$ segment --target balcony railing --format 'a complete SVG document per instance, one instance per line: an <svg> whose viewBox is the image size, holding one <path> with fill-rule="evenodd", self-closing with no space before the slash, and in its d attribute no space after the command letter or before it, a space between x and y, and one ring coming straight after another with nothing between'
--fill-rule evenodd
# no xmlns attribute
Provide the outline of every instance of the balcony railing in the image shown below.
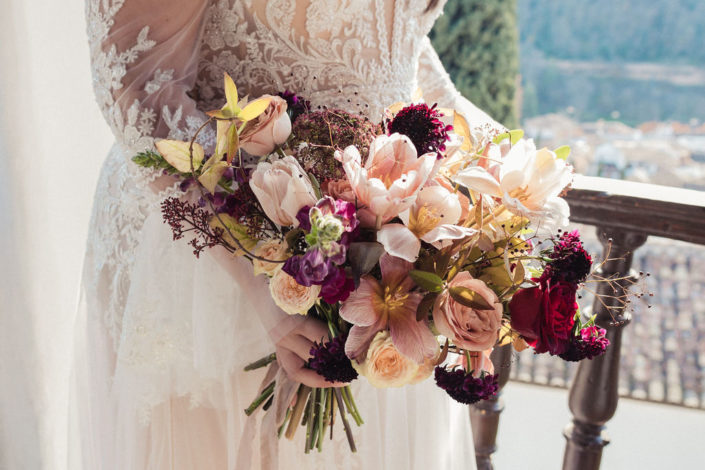
<svg viewBox="0 0 705 470"><path fill-rule="evenodd" d="M609 259L601 268L602 276L634 276L631 267L634 253L651 235L705 246L705 193L696 191L609 179L578 176L566 198L571 208L571 222L595 226L605 254L609 253ZM622 333L631 320L631 314L626 310L615 317L602 302L594 301L593 308L597 324L606 329L611 345L605 354L592 360L581 362L571 384L568 403L573 418L564 431L566 442L563 464L563 470L599 470L603 447L609 443L605 425L614 415L617 405ZM492 469L491 455L497 450L496 438L500 414L504 406L500 397L471 406L470 414L474 434L476 457L479 470ZM511 364L511 345L493 351L493 361L500 376L500 388L509 380ZM605 283L600 283L596 293L609 296L611 288ZM610 301L608 296L602 300L611 306Z"/></svg>

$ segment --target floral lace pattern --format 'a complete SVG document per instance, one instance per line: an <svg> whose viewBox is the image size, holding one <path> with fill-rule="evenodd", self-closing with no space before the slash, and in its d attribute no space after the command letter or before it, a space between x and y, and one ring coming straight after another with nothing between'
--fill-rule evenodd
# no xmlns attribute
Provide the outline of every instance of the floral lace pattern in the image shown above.
<svg viewBox="0 0 705 470"><path fill-rule="evenodd" d="M309 99L314 106L344 107L375 118L380 117L384 105L408 99L418 86L416 78L422 42L443 6L425 14L426 2L417 0L398 1L374 0L314 0L309 3L303 19L296 17L297 3L286 0L272 0L253 7L238 1L218 0L210 5L207 16L197 83L197 94L206 106L215 106L221 101L220 82L224 71L229 73L238 85L251 94L272 93L285 89L294 90Z"/></svg>

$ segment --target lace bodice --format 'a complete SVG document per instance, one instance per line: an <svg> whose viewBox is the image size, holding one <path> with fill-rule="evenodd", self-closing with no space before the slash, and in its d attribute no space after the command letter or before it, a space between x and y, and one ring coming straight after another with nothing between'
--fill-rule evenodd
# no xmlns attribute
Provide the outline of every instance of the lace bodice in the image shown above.
<svg viewBox="0 0 705 470"><path fill-rule="evenodd" d="M383 107L397 101L407 100L418 86L417 69L425 38L440 10L440 5L430 12L426 12L426 0L390 1L386 0L314 0L307 2L286 0L230 2L226 0L217 0L208 6L196 89L200 99L212 107L222 101L220 90L223 71L227 71L243 89L252 94L273 93L286 89L295 91L312 101L315 106L334 106L366 114L374 119L380 117Z"/></svg>

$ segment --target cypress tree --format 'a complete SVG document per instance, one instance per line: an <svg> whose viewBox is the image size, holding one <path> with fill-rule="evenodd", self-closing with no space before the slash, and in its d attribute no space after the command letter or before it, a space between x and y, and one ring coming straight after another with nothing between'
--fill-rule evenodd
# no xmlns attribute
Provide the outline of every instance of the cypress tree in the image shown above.
<svg viewBox="0 0 705 470"><path fill-rule="evenodd" d="M460 93L501 123L511 128L518 126L515 101L517 80L519 72L517 14L516 0L449 0L429 36L441 60Z"/></svg>

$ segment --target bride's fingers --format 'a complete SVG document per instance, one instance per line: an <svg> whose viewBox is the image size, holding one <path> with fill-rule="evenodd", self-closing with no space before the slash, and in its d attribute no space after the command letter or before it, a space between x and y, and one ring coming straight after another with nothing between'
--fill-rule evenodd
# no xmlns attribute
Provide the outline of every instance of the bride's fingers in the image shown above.
<svg viewBox="0 0 705 470"><path fill-rule="evenodd" d="M298 334L295 334L288 337L285 343L285 347L297 354L303 361L307 361L311 356L310 351L314 344L314 343L305 337Z"/></svg>
<svg viewBox="0 0 705 470"><path fill-rule="evenodd" d="M283 347L277 348L277 360L282 368L285 370L290 379L308 386L319 388L344 386L346 384L328 382L314 371L305 367L305 362L294 352Z"/></svg>
<svg viewBox="0 0 705 470"><path fill-rule="evenodd" d="M329 332L325 324L320 321L311 319L310 321L305 321L298 327L296 332L300 335L303 336L312 342L328 341L329 337Z"/></svg>

